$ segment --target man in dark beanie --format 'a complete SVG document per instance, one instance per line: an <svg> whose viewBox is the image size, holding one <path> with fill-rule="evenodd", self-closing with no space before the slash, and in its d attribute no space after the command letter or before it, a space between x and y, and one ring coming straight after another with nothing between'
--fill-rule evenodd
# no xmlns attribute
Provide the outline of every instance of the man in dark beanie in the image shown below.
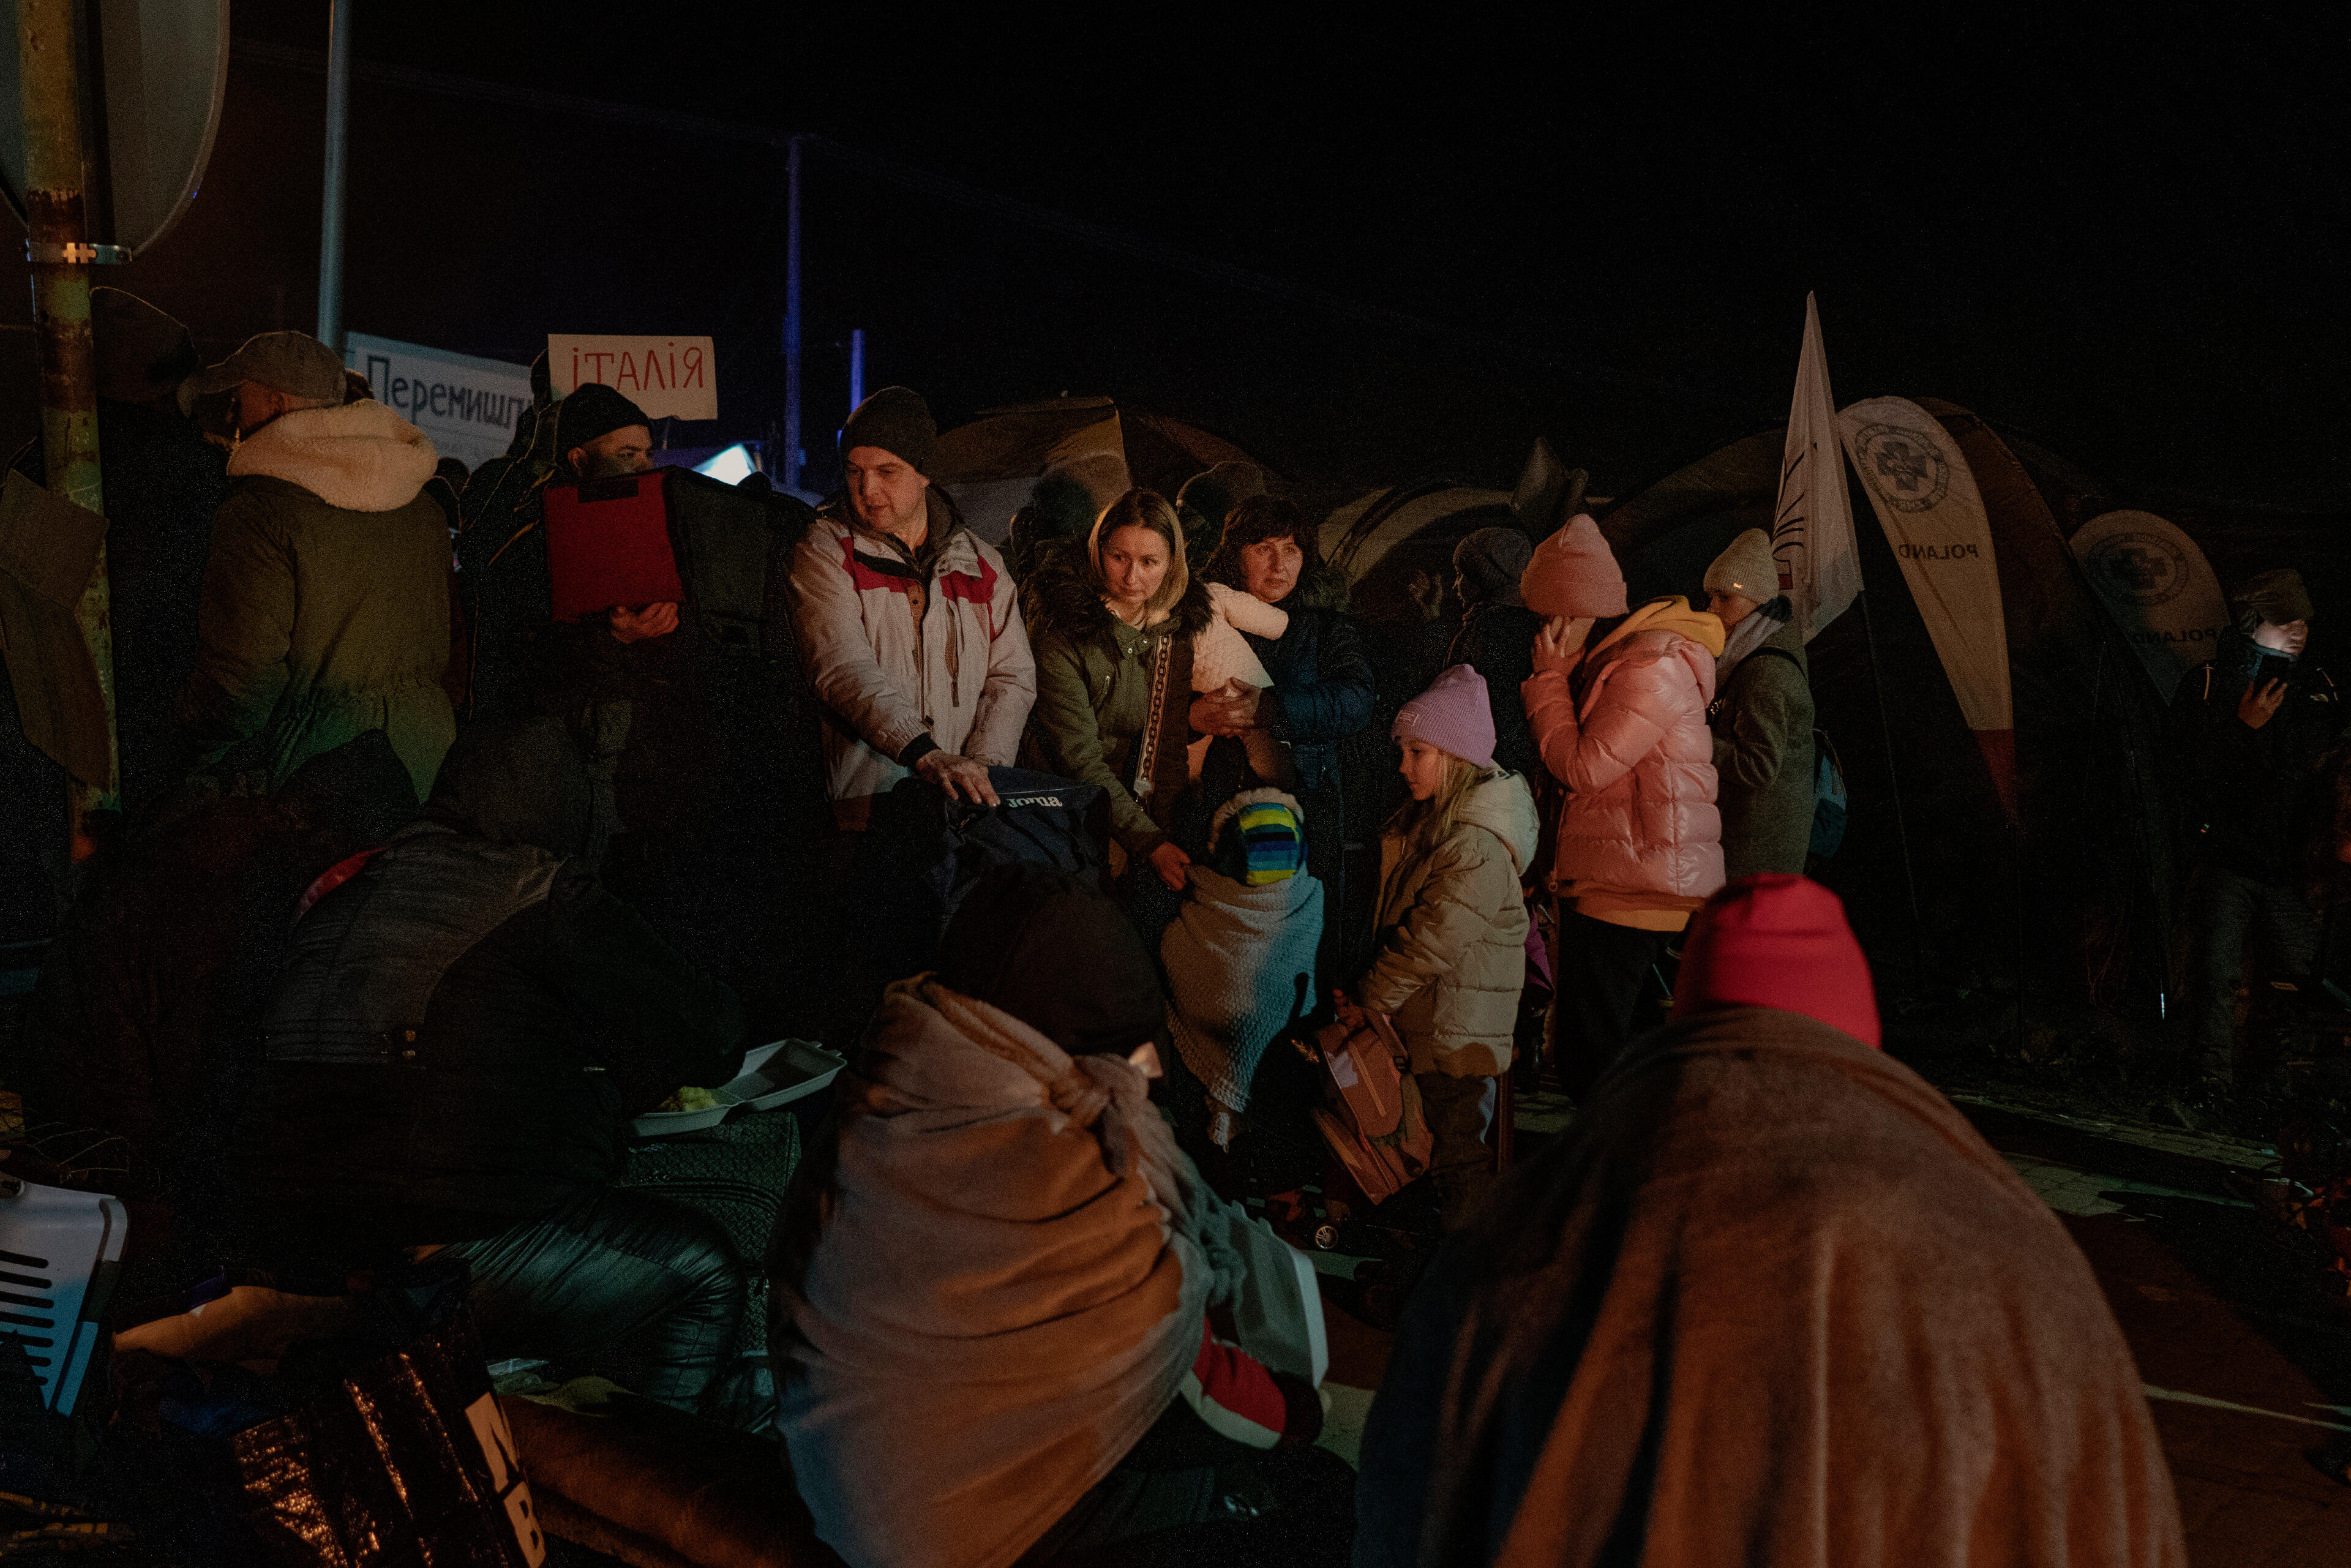
<svg viewBox="0 0 2351 1568"><path fill-rule="evenodd" d="M955 797L996 804L986 768L1012 764L1036 694L1034 665L1012 576L996 549L973 534L926 474L936 443L936 424L923 399L909 389L891 386L874 393L854 410L840 434L844 487L820 513L793 553L792 586L806 673L829 717L824 738L829 789L841 829L861 832L868 823L872 800L912 770Z"/></svg>
<svg viewBox="0 0 2351 1568"><path fill-rule="evenodd" d="M1524 605L1517 583L1533 550L1531 539L1516 527L1491 527L1476 530L1458 542L1453 554L1457 592L1464 607L1463 622L1447 651L1444 664L1469 664L1485 681L1496 731L1496 764L1524 775L1531 784L1545 777L1528 727L1519 685L1532 674L1531 648L1543 622Z"/></svg>
<svg viewBox="0 0 2351 1568"><path fill-rule="evenodd" d="M457 673L464 716L480 716L531 704L531 689L546 685L551 621L550 587L542 520L542 490L547 483L564 484L648 472L653 467L649 418L624 393L591 382L527 414L518 427L517 444L527 450L486 464L465 484L460 507L465 519L455 547L465 624ZM626 643L665 635L678 628L677 604L657 603L611 612L610 636Z"/></svg>
<svg viewBox="0 0 2351 1568"><path fill-rule="evenodd" d="M631 399L609 386L590 382L564 398L557 409L559 449L562 452L561 478L572 480L593 479L650 471L653 467L649 418Z"/></svg>
<svg viewBox="0 0 2351 1568"><path fill-rule="evenodd" d="M2258 936L2266 967L2278 975L2307 972L2315 957L2320 923L2306 896L2314 844L2328 854L2325 792L2318 765L2344 727L2343 699L2335 682L2307 651L2314 610L2298 571L2281 568L2250 577L2231 598L2236 623L2220 636L2212 663L2180 682L2172 712L2181 775L2188 782L2190 834L2196 862L2186 894L2181 1116L2193 1124L2220 1118L2239 1074L2233 995L2250 938Z"/></svg>

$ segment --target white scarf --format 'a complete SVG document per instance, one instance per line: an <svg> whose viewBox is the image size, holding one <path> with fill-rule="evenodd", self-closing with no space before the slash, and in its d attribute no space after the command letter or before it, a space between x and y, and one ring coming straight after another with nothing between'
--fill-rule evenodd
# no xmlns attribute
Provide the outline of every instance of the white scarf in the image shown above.
<svg viewBox="0 0 2351 1568"><path fill-rule="evenodd" d="M1717 657L1715 689L1718 694L1723 692L1732 673L1746 657L1788 624L1785 599L1777 599L1752 611L1729 632L1722 653ZM1783 612L1775 616L1773 611Z"/></svg>

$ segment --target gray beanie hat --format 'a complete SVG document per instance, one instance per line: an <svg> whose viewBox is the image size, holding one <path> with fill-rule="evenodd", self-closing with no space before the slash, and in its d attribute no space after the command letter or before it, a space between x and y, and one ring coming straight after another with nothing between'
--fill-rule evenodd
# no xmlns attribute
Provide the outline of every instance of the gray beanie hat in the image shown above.
<svg viewBox="0 0 2351 1568"><path fill-rule="evenodd" d="M1702 583L1707 594L1734 595L1760 604L1768 603L1781 596L1778 564L1772 553L1770 537L1761 528L1750 528L1739 534L1708 568Z"/></svg>
<svg viewBox="0 0 2351 1568"><path fill-rule="evenodd" d="M1480 528L1464 537L1455 547L1452 559L1455 570L1466 580L1466 596L1475 601L1513 605L1522 604L1518 583L1533 552L1533 542L1519 528L1496 526Z"/></svg>

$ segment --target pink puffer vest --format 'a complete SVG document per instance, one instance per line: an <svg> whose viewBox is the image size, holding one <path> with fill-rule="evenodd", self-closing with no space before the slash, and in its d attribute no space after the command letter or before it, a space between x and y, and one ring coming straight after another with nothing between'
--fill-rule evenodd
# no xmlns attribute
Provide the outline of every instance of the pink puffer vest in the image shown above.
<svg viewBox="0 0 2351 1568"><path fill-rule="evenodd" d="M1704 898L1725 884L1711 735L1705 716L1714 684L1714 656L1691 638L1662 628L1637 631L1619 643L1600 650L1585 666L1580 701L1562 673L1539 672L1521 686L1529 721L1547 768L1569 791L1562 814L1553 875L1561 892L1573 881L1592 881L1620 888Z"/></svg>

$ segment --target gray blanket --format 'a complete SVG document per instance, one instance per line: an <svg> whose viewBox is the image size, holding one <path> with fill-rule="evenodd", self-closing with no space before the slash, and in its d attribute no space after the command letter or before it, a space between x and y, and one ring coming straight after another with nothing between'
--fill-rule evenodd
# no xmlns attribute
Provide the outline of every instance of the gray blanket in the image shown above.
<svg viewBox="0 0 2351 1568"><path fill-rule="evenodd" d="M1161 941L1161 956L1169 980L1172 1036L1186 1065L1201 1080L1217 1103L1237 1112L1246 1109L1252 1080L1268 1044L1315 995L1315 957L1323 925L1324 891L1319 880L1302 871L1280 882L1252 888L1197 862L1190 867L1190 891Z"/></svg>

